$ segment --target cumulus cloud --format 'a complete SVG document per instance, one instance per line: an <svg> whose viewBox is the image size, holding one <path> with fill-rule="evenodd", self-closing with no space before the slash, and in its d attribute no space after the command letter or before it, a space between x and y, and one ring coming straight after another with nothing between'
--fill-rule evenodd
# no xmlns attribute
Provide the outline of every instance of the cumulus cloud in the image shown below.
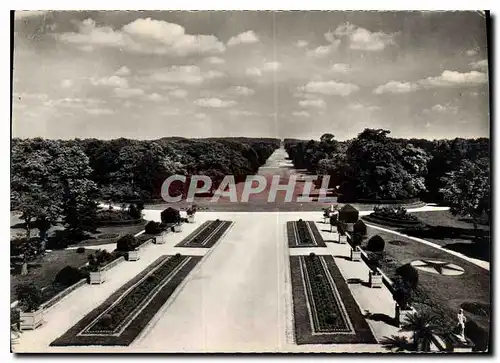
<svg viewBox="0 0 500 363"><path fill-rule="evenodd" d="M259 39L255 32L251 30L241 33L236 36L230 38L227 43L227 46L232 46L240 44L251 44L259 42Z"/></svg>
<svg viewBox="0 0 500 363"><path fill-rule="evenodd" d="M262 71L258 68L256 67L250 67L252 68L247 68L245 71L246 74L250 76L256 76L260 77L262 75Z"/></svg>
<svg viewBox="0 0 500 363"><path fill-rule="evenodd" d="M23 11L19 10L16 10L14 14L15 14L15 20L18 20L30 18L44 15L49 12L46 10L27 10Z"/></svg>
<svg viewBox="0 0 500 363"><path fill-rule="evenodd" d="M119 97L123 98L127 98L136 96L140 96L145 94L144 90L143 90L139 88L115 88L114 90L116 95Z"/></svg>
<svg viewBox="0 0 500 363"><path fill-rule="evenodd" d="M335 95L346 96L359 90L359 88L356 84L338 82L333 80L331 81L312 81L303 86L299 87L298 90L300 92L315 93L329 95Z"/></svg>
<svg viewBox="0 0 500 363"><path fill-rule="evenodd" d="M473 56L479 53L479 49L477 48L473 48L475 49L470 49L466 51L466 54L469 56Z"/></svg>
<svg viewBox="0 0 500 363"><path fill-rule="evenodd" d="M213 57L209 57L205 58L205 61L211 64L224 64L225 62L225 60L219 57L211 56Z"/></svg>
<svg viewBox="0 0 500 363"><path fill-rule="evenodd" d="M456 114L458 110L458 106L437 104L428 109L424 109L423 112L425 113L429 113L433 112L434 113L447 114L451 113L452 114Z"/></svg>
<svg viewBox="0 0 500 363"><path fill-rule="evenodd" d="M92 78L91 77L90 82L95 86L105 86L123 88L128 88L129 86L128 80L124 78L119 76L113 75L114 76L99 78L100 79Z"/></svg>
<svg viewBox="0 0 500 363"><path fill-rule="evenodd" d="M303 100L299 101L299 105L302 107L325 108L323 107L326 107L326 104L323 99L306 99L308 100Z"/></svg>
<svg viewBox="0 0 500 363"><path fill-rule="evenodd" d="M198 85L202 83L206 80L222 77L225 75L219 71L212 70L204 72L198 66L190 65L186 65L182 66L173 66L152 71L152 72L142 80L157 82L172 83L194 85Z"/></svg>
<svg viewBox="0 0 500 363"><path fill-rule="evenodd" d="M156 102L159 102L164 100L164 97L160 95L157 93L153 93L147 96L147 98L148 100Z"/></svg>
<svg viewBox="0 0 500 363"><path fill-rule="evenodd" d="M64 88L69 88L73 86L73 81L69 79L64 79L66 80L61 81L61 87Z"/></svg>
<svg viewBox="0 0 500 363"><path fill-rule="evenodd" d="M307 47L308 43L307 41L303 40L298 40L295 44L296 47L301 48Z"/></svg>
<svg viewBox="0 0 500 363"><path fill-rule="evenodd" d="M129 68L125 66L122 66L120 69L115 72L116 75L121 76L127 76L131 74L131 72Z"/></svg>
<svg viewBox="0 0 500 363"><path fill-rule="evenodd" d="M389 82L383 85L377 87L374 91L375 94L392 93L406 93L415 91L418 89L418 85L410 82L389 81Z"/></svg>
<svg viewBox="0 0 500 363"><path fill-rule="evenodd" d="M232 92L237 94L247 96L255 94L255 92L253 89L243 86L235 86L231 88L231 90Z"/></svg>
<svg viewBox="0 0 500 363"><path fill-rule="evenodd" d="M358 102L357 103L353 103L348 105L348 108L355 111L375 111L380 109L380 107L379 106L369 105L365 105Z"/></svg>
<svg viewBox="0 0 500 363"><path fill-rule="evenodd" d="M294 111L292 114L293 116L298 117L309 118L310 116L309 112L302 110L304 111Z"/></svg>
<svg viewBox="0 0 500 363"><path fill-rule="evenodd" d="M245 110L230 110L229 113L233 116L258 116L259 114L257 112Z"/></svg>
<svg viewBox="0 0 500 363"><path fill-rule="evenodd" d="M195 104L201 107L212 108L226 108L232 106L236 104L236 102L231 100L222 100L218 98L204 98L200 99L196 99Z"/></svg>
<svg viewBox="0 0 500 363"><path fill-rule="evenodd" d="M170 92L169 95L176 98L185 98L188 94L188 92L186 90L182 89L175 89Z"/></svg>
<svg viewBox="0 0 500 363"><path fill-rule="evenodd" d="M271 62L265 62L262 68L263 71L276 71L280 69L281 69L282 66L280 62L275 61L271 61Z"/></svg>
<svg viewBox="0 0 500 363"><path fill-rule="evenodd" d="M338 26L333 33L330 32L325 34L325 38L329 38L334 39L334 36L345 39L349 45L350 49L366 51L380 51L384 49L389 45L394 44L394 38L396 34L387 34L383 32L372 32L364 28L346 22Z"/></svg>
<svg viewBox="0 0 500 363"><path fill-rule="evenodd" d="M93 115L109 115L114 113L114 111L110 109L100 108L86 108L85 111L90 114Z"/></svg>
<svg viewBox="0 0 500 363"><path fill-rule="evenodd" d="M310 50L307 51L307 56L312 57L319 57L317 58L325 57L332 53L333 49L334 50L331 46L327 45L328 46L318 46L317 48Z"/></svg>
<svg viewBox="0 0 500 363"><path fill-rule="evenodd" d="M406 93L416 91L420 89L440 88L449 87L447 88L456 87L474 86L487 83L487 76L484 72L472 71L464 73L454 71L444 70L440 76L434 77L429 77L413 82L408 82L390 81L383 85L379 86L373 91L375 94L390 93Z"/></svg>
<svg viewBox="0 0 500 363"><path fill-rule="evenodd" d="M483 59L478 61L472 62L469 64L471 67L473 69L481 71L487 71L488 67L488 61L487 59Z"/></svg>
<svg viewBox="0 0 500 363"><path fill-rule="evenodd" d="M351 69L349 64L342 63L339 63L331 65L330 70L331 72L338 73L348 73L352 70Z"/></svg>
<svg viewBox="0 0 500 363"><path fill-rule="evenodd" d="M163 21L147 18L145 19L137 19L130 23L125 25L121 29L115 30L108 26L98 26L95 21L91 19L87 19L80 23L78 32L69 32L53 35L60 41L66 43L74 44L80 47L92 47L87 49L91 50L95 46L113 47L125 51L150 54L185 56L195 54L203 54L212 52L219 53L225 50L224 44L218 40L218 38L212 35L196 35L186 34L184 28L180 25Z"/></svg>

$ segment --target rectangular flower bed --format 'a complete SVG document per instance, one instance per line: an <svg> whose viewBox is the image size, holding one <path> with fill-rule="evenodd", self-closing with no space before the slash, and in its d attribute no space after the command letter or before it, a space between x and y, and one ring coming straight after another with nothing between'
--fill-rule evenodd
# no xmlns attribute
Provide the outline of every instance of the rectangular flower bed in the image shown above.
<svg viewBox="0 0 500 363"><path fill-rule="evenodd" d="M291 221L287 222L287 227L288 243L289 247L326 247L326 245L314 222L312 221L304 221L300 220L298 221Z"/></svg>
<svg viewBox="0 0 500 363"><path fill-rule="evenodd" d="M295 335L297 344L363 343L377 343L372 333L349 289L343 277L335 264L332 256L291 256L290 261L295 331Z"/></svg>
<svg viewBox="0 0 500 363"><path fill-rule="evenodd" d="M203 257L199 256L177 256L161 256L147 268L113 294L103 303L87 315L60 337L51 343L52 346L116 345L125 346L130 345L165 303L182 281Z"/></svg>
<svg viewBox="0 0 500 363"><path fill-rule="evenodd" d="M229 221L216 220L214 221L206 221L198 228L179 243L174 247L184 247L211 248L222 236L229 228L233 222Z"/></svg>

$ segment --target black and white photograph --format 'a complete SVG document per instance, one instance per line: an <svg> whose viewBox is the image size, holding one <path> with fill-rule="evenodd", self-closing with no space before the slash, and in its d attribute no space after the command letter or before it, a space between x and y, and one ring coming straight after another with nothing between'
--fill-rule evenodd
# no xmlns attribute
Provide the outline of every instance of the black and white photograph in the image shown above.
<svg viewBox="0 0 500 363"><path fill-rule="evenodd" d="M10 345L12 353L289 353L491 354L492 336L492 264L491 131L492 18L489 11L394 11L78 10L11 10L10 211Z"/></svg>

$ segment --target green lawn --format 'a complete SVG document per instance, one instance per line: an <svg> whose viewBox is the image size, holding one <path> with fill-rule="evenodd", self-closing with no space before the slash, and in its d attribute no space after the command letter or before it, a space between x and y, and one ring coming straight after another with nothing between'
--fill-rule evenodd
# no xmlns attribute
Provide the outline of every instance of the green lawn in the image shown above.
<svg viewBox="0 0 500 363"><path fill-rule="evenodd" d="M78 253L74 250L58 250L49 252L43 257L30 263L28 267L28 275L24 276L19 275L17 270L14 275L11 272L11 285L10 289L11 295L10 301L12 302L16 300L15 291L17 285L25 283L32 283L36 286L41 289L48 286L54 281L55 277L60 270L66 266L71 266L79 268L87 263L87 256L94 251L90 249L85 251L85 253Z"/></svg>
<svg viewBox="0 0 500 363"><path fill-rule="evenodd" d="M381 262L381 268L391 279L396 276L396 268L415 260L426 259L440 260L455 264L463 268L466 272L459 276L446 276L423 271L419 271L419 278L417 294L417 299L414 305L417 310L429 310L441 317L452 326L456 326L456 316L463 303L476 303L490 307L490 275L488 271L476 265L443 251L415 241L386 232L381 231L368 227L368 238L377 234L385 240L384 258ZM467 318L474 321L484 330L489 331L489 317L482 314L475 314L465 311Z"/></svg>

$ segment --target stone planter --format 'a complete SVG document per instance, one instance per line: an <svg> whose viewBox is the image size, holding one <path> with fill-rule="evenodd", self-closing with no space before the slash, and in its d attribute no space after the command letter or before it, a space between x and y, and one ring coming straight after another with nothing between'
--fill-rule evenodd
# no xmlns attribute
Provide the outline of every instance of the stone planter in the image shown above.
<svg viewBox="0 0 500 363"><path fill-rule="evenodd" d="M139 251L138 250L128 251L128 261L136 261L140 259L139 255Z"/></svg>
<svg viewBox="0 0 500 363"><path fill-rule="evenodd" d="M347 243L347 236L345 235L338 234L338 240L339 244L343 244Z"/></svg>
<svg viewBox="0 0 500 363"><path fill-rule="evenodd" d="M182 224L176 224L178 225L174 225L173 228L174 232L178 233L181 232L182 232L183 228L182 229Z"/></svg>
<svg viewBox="0 0 500 363"><path fill-rule="evenodd" d="M361 261L361 252L357 246L355 249L351 249L351 257L350 255L351 261L353 261L357 262Z"/></svg>
<svg viewBox="0 0 500 363"><path fill-rule="evenodd" d="M43 309L40 309L34 312L20 312L20 329L23 330L33 330L42 325L43 321Z"/></svg>
<svg viewBox="0 0 500 363"><path fill-rule="evenodd" d="M194 223L195 221L195 217L194 215L191 215L187 216L187 219L188 223Z"/></svg>
<svg viewBox="0 0 500 363"><path fill-rule="evenodd" d="M95 272L91 272L89 273L90 283L91 285L96 284L101 284L105 281L106 277L106 275L105 271L97 271Z"/></svg>
<svg viewBox="0 0 500 363"><path fill-rule="evenodd" d="M165 234L164 232L159 235L155 237L155 244L165 244L166 240L166 232Z"/></svg>
<svg viewBox="0 0 500 363"><path fill-rule="evenodd" d="M395 315L396 323L397 321L399 327L406 321L406 317L411 314L415 313L415 310L411 307L410 307L407 309L402 309L399 304L396 303L395 306Z"/></svg>
<svg viewBox="0 0 500 363"><path fill-rule="evenodd" d="M369 284L371 288L382 288L382 284L383 284L382 280L382 276L380 273L369 270Z"/></svg>

